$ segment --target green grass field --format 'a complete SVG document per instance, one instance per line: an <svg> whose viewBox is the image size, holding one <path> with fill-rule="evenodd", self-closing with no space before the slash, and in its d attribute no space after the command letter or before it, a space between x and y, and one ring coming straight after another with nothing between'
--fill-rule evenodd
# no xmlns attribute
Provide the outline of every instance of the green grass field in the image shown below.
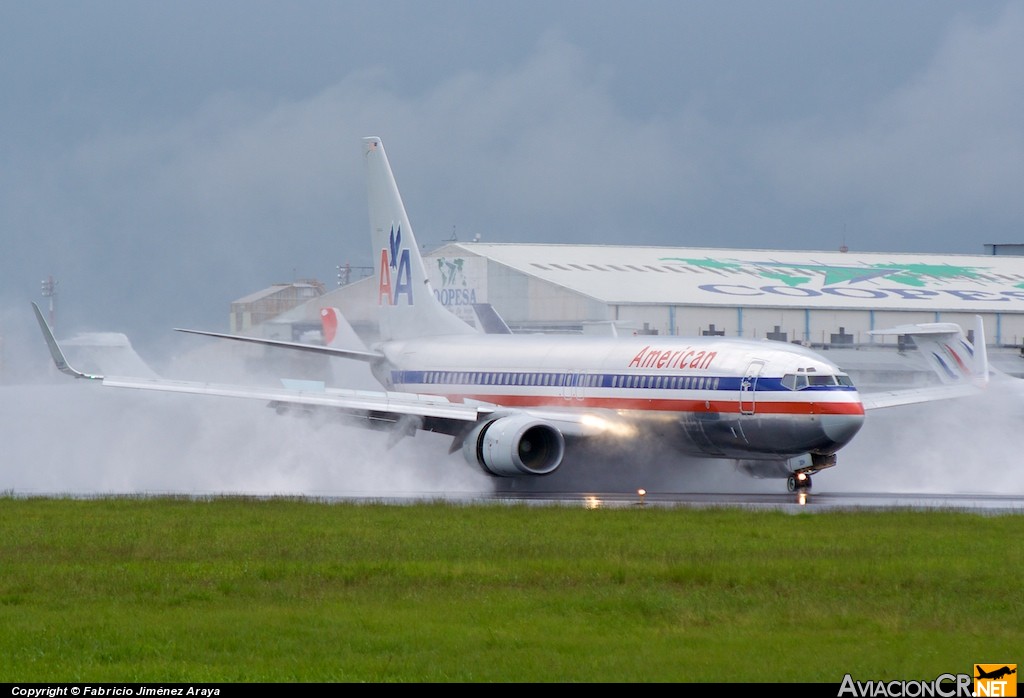
<svg viewBox="0 0 1024 698"><path fill-rule="evenodd" d="M0 497L0 682L838 682L848 673L856 680L931 680L943 673L970 673L974 663L1022 662L1024 516L912 511L799 513L630 506L616 509L431 503L405 506L240 498L122 498L82 499Z"/></svg>

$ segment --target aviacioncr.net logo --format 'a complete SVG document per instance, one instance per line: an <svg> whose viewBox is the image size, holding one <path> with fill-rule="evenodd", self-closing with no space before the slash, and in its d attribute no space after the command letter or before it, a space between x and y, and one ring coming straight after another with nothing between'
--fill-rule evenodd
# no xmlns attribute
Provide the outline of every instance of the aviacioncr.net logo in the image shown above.
<svg viewBox="0 0 1024 698"><path fill-rule="evenodd" d="M838 693L838 697L849 696L856 698L973 698L972 676L968 674L945 674L940 675L932 681L882 680L857 681L849 674L845 675Z"/></svg>

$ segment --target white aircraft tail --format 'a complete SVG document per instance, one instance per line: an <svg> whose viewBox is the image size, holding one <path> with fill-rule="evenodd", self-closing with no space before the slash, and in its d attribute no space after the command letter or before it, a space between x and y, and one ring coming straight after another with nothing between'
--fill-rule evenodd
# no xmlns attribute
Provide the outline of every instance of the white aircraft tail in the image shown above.
<svg viewBox="0 0 1024 698"><path fill-rule="evenodd" d="M382 340L403 339L425 336L477 333L475 329L447 310L434 295L417 243L381 140L377 137L367 137L363 139L368 191L369 211L377 290L379 332Z"/></svg>
<svg viewBox="0 0 1024 698"><path fill-rule="evenodd" d="M911 337L925 360L944 384L963 383L968 382L978 385L987 385L989 374L985 334L981 316L975 316L975 323L973 343L969 341L957 323L928 323L898 326L893 328L870 331L871 335L902 335Z"/></svg>

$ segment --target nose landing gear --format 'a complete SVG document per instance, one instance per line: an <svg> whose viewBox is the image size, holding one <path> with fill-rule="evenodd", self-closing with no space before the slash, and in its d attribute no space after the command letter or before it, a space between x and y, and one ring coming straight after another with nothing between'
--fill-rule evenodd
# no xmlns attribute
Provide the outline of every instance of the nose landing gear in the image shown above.
<svg viewBox="0 0 1024 698"><path fill-rule="evenodd" d="M787 480L787 488L789 492L805 492L810 490L812 485L810 474L803 472L798 472L789 476Z"/></svg>

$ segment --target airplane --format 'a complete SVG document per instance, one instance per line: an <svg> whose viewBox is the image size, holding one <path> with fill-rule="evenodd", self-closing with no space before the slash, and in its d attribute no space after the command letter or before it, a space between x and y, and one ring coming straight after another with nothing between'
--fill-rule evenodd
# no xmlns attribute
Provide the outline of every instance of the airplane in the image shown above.
<svg viewBox="0 0 1024 698"><path fill-rule="evenodd" d="M983 679L1000 679L1007 675L1016 674L1016 668L1011 669L1008 665L1004 665L1003 667L987 672L978 667L978 675L974 678Z"/></svg>
<svg viewBox="0 0 1024 698"><path fill-rule="evenodd" d="M520 334L481 331L454 315L436 299L381 138L363 138L371 237L375 261L378 337L368 346L358 342L308 344L181 328L177 331L367 362L382 390L352 390L304 381L285 382L284 387L255 387L83 373L70 366L37 305L32 303L54 362L63 372L107 386L264 400L280 412L329 409L369 426L391 429L395 440L424 430L451 436L450 450L495 478L539 478L557 471L571 450L584 443L624 446L628 461L629 446L658 442L681 456L727 461L752 478L784 478L791 493L810 490L812 475L837 463L837 454L863 427L866 411L976 393L989 378L981 317L976 318L975 343L966 342L958 326L947 322L898 329L936 352L948 380L942 385L861 395L846 372L808 347L763 339L712 337ZM330 312L331 323L341 314Z"/></svg>

